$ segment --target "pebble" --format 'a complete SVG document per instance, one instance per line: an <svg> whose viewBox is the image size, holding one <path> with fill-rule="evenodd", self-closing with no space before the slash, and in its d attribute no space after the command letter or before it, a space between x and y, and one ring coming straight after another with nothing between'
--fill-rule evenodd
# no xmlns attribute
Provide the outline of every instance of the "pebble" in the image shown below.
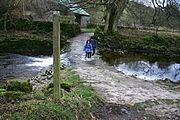
<svg viewBox="0 0 180 120"><path fill-rule="evenodd" d="M40 73L36 76L31 78L30 81L30 82L33 86L33 90L37 90L38 88L38 90L43 88L45 86L52 80L53 76L53 69L52 71L53 68L52 67L50 68L49 69L44 71L45 72ZM65 69L69 64L65 65L67 64L61 64L61 70Z"/></svg>
<svg viewBox="0 0 180 120"><path fill-rule="evenodd" d="M123 108L121 109L122 113L129 114L129 112L125 109Z"/></svg>
<svg viewBox="0 0 180 120"><path fill-rule="evenodd" d="M46 72L40 73L36 76L31 78L30 81L30 82L33 86L34 91L35 90L38 89L42 89L43 86L47 86L45 85L47 84L52 80L53 76L52 71L52 67L51 69L44 71Z"/></svg>

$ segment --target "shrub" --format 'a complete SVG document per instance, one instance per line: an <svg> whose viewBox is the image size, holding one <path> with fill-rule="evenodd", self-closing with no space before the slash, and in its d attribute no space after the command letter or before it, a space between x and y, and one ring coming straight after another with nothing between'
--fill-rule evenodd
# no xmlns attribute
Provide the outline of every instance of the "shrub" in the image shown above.
<svg viewBox="0 0 180 120"><path fill-rule="evenodd" d="M99 27L97 27L94 33L94 35L98 41L104 39L104 34L101 28Z"/></svg>

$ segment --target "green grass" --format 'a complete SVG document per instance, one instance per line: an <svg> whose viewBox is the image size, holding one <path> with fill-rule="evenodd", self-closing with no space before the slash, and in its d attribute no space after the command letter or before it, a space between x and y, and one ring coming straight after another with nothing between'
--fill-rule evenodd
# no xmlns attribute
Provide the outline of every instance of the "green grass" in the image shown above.
<svg viewBox="0 0 180 120"><path fill-rule="evenodd" d="M81 32L87 32L94 33L95 32L95 28L81 28Z"/></svg>
<svg viewBox="0 0 180 120"><path fill-rule="evenodd" d="M84 120L86 119L90 119L90 114L92 106L95 105L96 99L96 95L92 88L87 86L83 85L78 75L76 75L73 71L69 70L66 70L63 75L64 75L64 81L72 86L72 88L71 92L65 92L63 98L58 102L54 102L52 98L52 94L51 93L47 94L42 93L44 92L39 91L35 93L26 95L20 103L12 104L5 104L5 106L1 104L2 108L0 110L0 119L3 120L7 120L5 119L12 120L63 120L69 120L80 119Z"/></svg>

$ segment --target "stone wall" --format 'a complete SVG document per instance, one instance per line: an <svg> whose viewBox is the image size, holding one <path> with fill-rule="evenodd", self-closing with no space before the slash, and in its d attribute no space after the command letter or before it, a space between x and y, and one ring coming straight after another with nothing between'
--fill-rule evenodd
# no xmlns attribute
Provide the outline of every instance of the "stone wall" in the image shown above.
<svg viewBox="0 0 180 120"><path fill-rule="evenodd" d="M88 26L86 25L90 23L90 17L88 16L81 16L81 27L85 27Z"/></svg>

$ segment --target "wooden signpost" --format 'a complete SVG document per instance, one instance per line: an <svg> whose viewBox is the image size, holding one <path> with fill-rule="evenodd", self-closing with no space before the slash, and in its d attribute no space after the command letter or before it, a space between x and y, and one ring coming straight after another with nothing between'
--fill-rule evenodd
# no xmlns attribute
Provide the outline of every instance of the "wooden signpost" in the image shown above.
<svg viewBox="0 0 180 120"><path fill-rule="evenodd" d="M53 80L54 90L53 88L54 100L56 101L60 100L60 99L62 96L62 92L60 84L62 83L60 75L60 23L71 24L73 24L75 20L75 17L73 16L60 16L60 12L59 11L55 11L53 14Z"/></svg>

